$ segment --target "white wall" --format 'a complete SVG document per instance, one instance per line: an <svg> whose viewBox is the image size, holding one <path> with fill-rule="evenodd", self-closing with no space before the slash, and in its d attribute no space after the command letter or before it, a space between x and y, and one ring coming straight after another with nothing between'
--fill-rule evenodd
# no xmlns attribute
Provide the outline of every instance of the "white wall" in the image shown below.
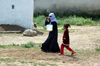
<svg viewBox="0 0 100 66"><path fill-rule="evenodd" d="M34 5L32 4L34 4L33 0L0 0L0 24L6 24L17 25L21 26L25 28L31 29L33 24L33 9ZM14 9L12 9L12 5L14 5Z"/></svg>
<svg viewBox="0 0 100 66"><path fill-rule="evenodd" d="M82 12L93 13L97 13L98 14L99 13L100 15L100 0L35 0L35 12L40 12L44 10L47 10L47 12L51 12L49 11L62 13L64 12L67 11L71 12L70 11L78 12Z"/></svg>

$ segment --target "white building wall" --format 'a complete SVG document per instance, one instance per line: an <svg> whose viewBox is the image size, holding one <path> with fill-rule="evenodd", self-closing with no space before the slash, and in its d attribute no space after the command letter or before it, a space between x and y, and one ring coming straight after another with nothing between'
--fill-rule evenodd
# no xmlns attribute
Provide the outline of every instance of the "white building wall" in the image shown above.
<svg viewBox="0 0 100 66"><path fill-rule="evenodd" d="M6 24L17 25L21 26L25 28L32 29L33 21L33 9L34 5L32 4L34 4L33 0L0 0L0 24ZM12 9L12 5L14 5L14 9Z"/></svg>
<svg viewBox="0 0 100 66"><path fill-rule="evenodd" d="M100 0L35 0L35 12L42 12L43 10L47 10L47 12L51 12L49 11L62 13L64 12L67 11L79 12L79 11L83 12L92 13L99 13L100 15Z"/></svg>

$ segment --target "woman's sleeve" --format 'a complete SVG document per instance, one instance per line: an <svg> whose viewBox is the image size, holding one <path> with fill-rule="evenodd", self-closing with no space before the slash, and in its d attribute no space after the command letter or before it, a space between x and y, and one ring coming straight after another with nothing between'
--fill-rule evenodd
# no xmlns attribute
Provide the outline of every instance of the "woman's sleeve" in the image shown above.
<svg viewBox="0 0 100 66"><path fill-rule="evenodd" d="M49 24L50 22L51 21L47 22L49 21L45 21L45 25Z"/></svg>
<svg viewBox="0 0 100 66"><path fill-rule="evenodd" d="M56 22L51 22L51 23L53 26L53 32L58 33L57 24Z"/></svg>

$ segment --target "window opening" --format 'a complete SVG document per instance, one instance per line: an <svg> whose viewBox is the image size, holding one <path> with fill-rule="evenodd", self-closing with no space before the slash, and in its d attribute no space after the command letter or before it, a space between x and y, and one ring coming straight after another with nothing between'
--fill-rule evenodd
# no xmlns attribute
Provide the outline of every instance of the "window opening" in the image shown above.
<svg viewBox="0 0 100 66"><path fill-rule="evenodd" d="M12 9L14 9L14 5L12 5Z"/></svg>

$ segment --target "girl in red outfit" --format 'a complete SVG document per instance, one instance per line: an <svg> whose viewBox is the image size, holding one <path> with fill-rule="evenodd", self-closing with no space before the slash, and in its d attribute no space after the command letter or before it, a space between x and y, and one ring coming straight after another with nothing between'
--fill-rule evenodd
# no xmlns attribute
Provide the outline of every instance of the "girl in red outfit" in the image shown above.
<svg viewBox="0 0 100 66"><path fill-rule="evenodd" d="M63 36L63 43L61 44L60 53L59 55L64 55L64 47L73 53L70 54L72 55L76 53L76 52L69 47L70 42L69 39L69 34L68 27L70 27L70 24L69 23L65 23L63 26L63 27L65 30Z"/></svg>

